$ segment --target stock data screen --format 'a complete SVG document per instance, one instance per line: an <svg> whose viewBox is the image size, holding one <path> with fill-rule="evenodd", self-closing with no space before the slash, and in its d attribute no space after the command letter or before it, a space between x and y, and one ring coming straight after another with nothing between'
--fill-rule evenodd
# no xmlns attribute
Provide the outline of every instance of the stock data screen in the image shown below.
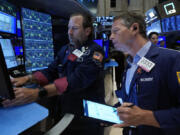
<svg viewBox="0 0 180 135"><path fill-rule="evenodd" d="M0 32L3 32L12 34L16 34L16 18L15 17L0 11Z"/></svg>
<svg viewBox="0 0 180 135"><path fill-rule="evenodd" d="M13 48L13 46L10 39L4 39L0 38L0 42L4 57L5 57L5 61L8 69L13 68L18 66L15 55Z"/></svg>
<svg viewBox="0 0 180 135"><path fill-rule="evenodd" d="M26 71L28 72L40 70L48 67L48 66L54 59L53 39L52 36L52 29L51 16L47 14L24 8L22 8L22 18L23 23L22 26L24 31L23 32L24 38L25 58L26 62L25 63Z"/></svg>
<svg viewBox="0 0 180 135"><path fill-rule="evenodd" d="M180 30L180 15L178 15L177 14L176 19L177 30Z"/></svg>
<svg viewBox="0 0 180 135"><path fill-rule="evenodd" d="M163 32L167 32L176 31L176 26L177 28L176 21L176 17L174 16L171 17L162 19L162 26Z"/></svg>

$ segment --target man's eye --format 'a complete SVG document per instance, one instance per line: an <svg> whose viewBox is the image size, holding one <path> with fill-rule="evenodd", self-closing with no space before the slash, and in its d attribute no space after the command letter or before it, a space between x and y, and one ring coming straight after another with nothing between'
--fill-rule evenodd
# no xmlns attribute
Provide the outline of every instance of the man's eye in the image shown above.
<svg viewBox="0 0 180 135"><path fill-rule="evenodd" d="M74 30L75 30L79 29L76 27L71 28Z"/></svg>
<svg viewBox="0 0 180 135"><path fill-rule="evenodd" d="M69 31L70 29L75 30L80 29L77 27L68 27Z"/></svg>
<svg viewBox="0 0 180 135"><path fill-rule="evenodd" d="M119 31L117 30L113 30L112 33L117 33Z"/></svg>

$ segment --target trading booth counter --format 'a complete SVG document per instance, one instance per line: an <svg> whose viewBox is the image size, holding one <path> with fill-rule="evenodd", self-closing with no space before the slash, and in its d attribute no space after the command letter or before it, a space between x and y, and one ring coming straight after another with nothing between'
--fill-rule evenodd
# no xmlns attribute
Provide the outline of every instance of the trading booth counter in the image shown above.
<svg viewBox="0 0 180 135"><path fill-rule="evenodd" d="M44 119L48 116L48 109L47 109L36 103L32 103L24 105L15 107L3 108L1 106L0 111L0 130L1 128L0 134L3 135L16 135L22 132L31 127L37 123Z"/></svg>

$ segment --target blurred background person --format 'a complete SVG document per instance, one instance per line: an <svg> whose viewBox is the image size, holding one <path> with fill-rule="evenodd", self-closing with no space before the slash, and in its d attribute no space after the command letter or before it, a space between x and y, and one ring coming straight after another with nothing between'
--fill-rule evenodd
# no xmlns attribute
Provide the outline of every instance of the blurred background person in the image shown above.
<svg viewBox="0 0 180 135"><path fill-rule="evenodd" d="M156 32L151 32L148 36L149 40L151 41L153 45L157 45L158 44L158 40L159 34Z"/></svg>

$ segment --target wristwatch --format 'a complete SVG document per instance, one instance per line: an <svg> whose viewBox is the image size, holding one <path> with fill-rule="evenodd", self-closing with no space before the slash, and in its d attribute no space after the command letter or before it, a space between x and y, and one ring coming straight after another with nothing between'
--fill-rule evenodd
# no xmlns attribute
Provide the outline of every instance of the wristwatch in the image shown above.
<svg viewBox="0 0 180 135"><path fill-rule="evenodd" d="M39 93L38 94L39 98L43 98L47 96L48 94L47 90L43 87L39 87Z"/></svg>

